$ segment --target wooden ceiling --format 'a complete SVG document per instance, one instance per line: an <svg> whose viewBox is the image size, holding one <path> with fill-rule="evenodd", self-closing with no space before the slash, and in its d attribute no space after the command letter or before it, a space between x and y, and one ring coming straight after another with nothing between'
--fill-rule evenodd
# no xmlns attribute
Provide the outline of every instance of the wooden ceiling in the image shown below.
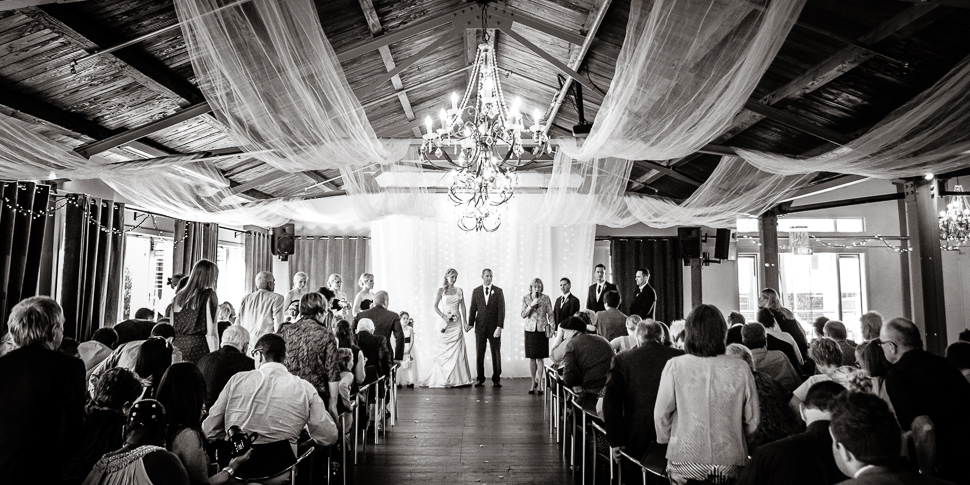
<svg viewBox="0 0 970 485"><path fill-rule="evenodd" d="M196 82L171 0L97 0L56 3L52 0L0 0L0 112L30 122L37 131L87 156L98 153L108 158L208 153L216 155L238 153L230 136L209 110ZM718 154L737 146L787 154L817 155L853 139L935 82L970 52L970 0L922 1L868 0L808 0L793 30L746 105L726 131L701 152L676 160L637 161L627 190L682 199L707 179L719 160ZM464 8L474 10L479 6L458 0L316 0L321 23L374 129L382 137L416 138L423 117L437 112L452 91L463 91L476 45L483 40L481 24L457 26L443 25L402 37L419 25ZM574 82L552 63L522 44L534 44L579 74L586 120L593 121L610 83L625 33L630 0L509 0L492 6L515 21L509 31L488 29L499 67L509 73L502 81L506 94L521 97L526 114L537 108L551 115L550 137L572 136L571 128L579 122ZM305 192L312 197L341 189L339 174L333 170L285 174L244 155L216 161L239 193L257 200ZM357 54L354 49L376 39L386 45ZM96 56L91 53L136 40L126 47ZM376 86L371 85L394 69L399 74ZM555 101L562 90L567 93L558 107ZM431 52L410 64L423 49Z"/></svg>

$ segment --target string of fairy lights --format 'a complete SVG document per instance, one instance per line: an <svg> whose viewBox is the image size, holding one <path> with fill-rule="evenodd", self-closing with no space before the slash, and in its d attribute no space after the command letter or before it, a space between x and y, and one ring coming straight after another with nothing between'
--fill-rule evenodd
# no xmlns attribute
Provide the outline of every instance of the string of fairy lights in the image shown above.
<svg viewBox="0 0 970 485"><path fill-rule="evenodd" d="M868 246L868 242L877 241L885 247L894 251L899 254L907 253L914 250L911 248L904 248L900 246L892 244L883 236L878 234L874 236L869 236L843 244L830 242L813 235L808 235L811 240L826 248L842 249L861 248L872 248L881 246ZM758 237L743 235L738 235L738 240L747 240L752 242L758 246L762 245ZM783 250L787 250L792 247L788 245L779 245L779 249Z"/></svg>

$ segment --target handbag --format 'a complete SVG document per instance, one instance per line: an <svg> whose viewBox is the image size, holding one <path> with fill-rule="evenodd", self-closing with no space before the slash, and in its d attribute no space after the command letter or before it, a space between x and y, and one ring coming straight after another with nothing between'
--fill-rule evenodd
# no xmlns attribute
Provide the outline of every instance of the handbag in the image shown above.
<svg viewBox="0 0 970 485"><path fill-rule="evenodd" d="M553 338L555 334L555 330L554 326L546 324L545 329L544 328L546 338L549 339Z"/></svg>

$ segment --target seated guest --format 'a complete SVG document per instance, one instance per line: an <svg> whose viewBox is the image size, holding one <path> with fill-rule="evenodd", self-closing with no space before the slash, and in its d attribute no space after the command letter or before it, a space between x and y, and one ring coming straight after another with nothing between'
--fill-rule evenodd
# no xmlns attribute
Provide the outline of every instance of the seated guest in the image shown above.
<svg viewBox="0 0 970 485"><path fill-rule="evenodd" d="M729 315L727 319L729 327L727 335L726 343L729 344L735 343L742 344L742 327L747 324L745 317L740 313L736 311L732 311Z"/></svg>
<svg viewBox="0 0 970 485"><path fill-rule="evenodd" d="M301 297L300 308L301 319L284 327L279 334L284 340L287 351L284 364L292 374L312 383L327 404L327 408L336 416L336 410L339 373L336 364L337 343L331 328L332 314L329 310L329 302L321 293L311 292Z"/></svg>
<svg viewBox="0 0 970 485"><path fill-rule="evenodd" d="M141 485L166 484L186 485L190 483L184 467L176 456L163 448L167 422L163 406L156 400L143 400L134 404L129 411L124 429L124 446L117 450L106 454L98 460L85 480L83 485L116 484Z"/></svg>
<svg viewBox="0 0 970 485"><path fill-rule="evenodd" d="M617 353L632 349L637 347L639 343L636 330L642 319L637 315L631 315L626 318L625 324L627 333L628 335L617 337L610 341L611 348ZM661 335L661 343L663 340L663 335ZM663 334L663 330L661 328L661 334Z"/></svg>
<svg viewBox="0 0 970 485"><path fill-rule="evenodd" d="M881 343L878 338L859 344L856 348L856 358L865 376L868 376L868 392L876 395L885 400L891 411L895 413L885 385L885 378L892 366L886 358Z"/></svg>
<svg viewBox="0 0 970 485"><path fill-rule="evenodd" d="M726 355L742 360L750 367L754 377L758 396L760 422L756 431L748 440L749 449L753 450L764 444L769 443L792 435L802 430L796 415L789 409L788 404L791 394L772 378L764 373L756 371L751 352L748 348L740 344L729 344L726 349Z"/></svg>
<svg viewBox="0 0 970 485"><path fill-rule="evenodd" d="M875 311L870 311L860 316L860 324L863 341L869 341L879 338L882 326L883 326L883 318L881 314Z"/></svg>
<svg viewBox="0 0 970 485"><path fill-rule="evenodd" d="M748 456L747 440L754 434L760 421L756 386L751 370L745 363L725 355L726 322L720 311L712 305L702 304L693 309L685 321L684 340L686 355L673 358L668 361L662 373L654 414L657 443L669 443L667 450L667 473L672 484L685 484L689 480L707 481L712 478L718 481L736 479Z"/></svg>
<svg viewBox="0 0 970 485"><path fill-rule="evenodd" d="M89 378L95 367L107 358L111 353L118 336L115 330L111 328L100 328L94 332L91 340L79 344L78 349L79 356L85 365L86 373L86 378Z"/></svg>
<svg viewBox="0 0 970 485"><path fill-rule="evenodd" d="M284 321L284 297L274 292L275 286L275 279L272 273L268 271L262 271L257 274L255 281L256 290L245 297L241 302L238 314L238 323L250 332L252 344L263 334L276 332Z"/></svg>
<svg viewBox="0 0 970 485"><path fill-rule="evenodd" d="M124 321L117 324L113 327L118 335L118 339L115 345L117 347L132 341L145 340L149 337L156 322L156 312L147 308L140 308L135 314L133 319Z"/></svg>
<svg viewBox="0 0 970 485"><path fill-rule="evenodd" d="M627 453L636 458L643 456L648 446L656 437L653 411L657 396L661 374L668 360L684 353L680 350L667 347L662 344L663 331L660 325L651 319L637 324L636 336L640 342L638 346L614 357L606 381L602 408L608 439L612 447L624 449ZM634 314L630 318L640 318Z"/></svg>
<svg viewBox="0 0 970 485"><path fill-rule="evenodd" d="M4 356L17 348L13 341L12 337L9 332L1 336L0 337L0 357Z"/></svg>
<svg viewBox="0 0 970 485"><path fill-rule="evenodd" d="M575 316L581 318L587 326L587 332L595 334L596 330L596 313L591 310L583 309L578 311Z"/></svg>
<svg viewBox="0 0 970 485"><path fill-rule="evenodd" d="M134 365L141 347L146 340L137 340L122 344L116 347L114 351L91 371L88 380L88 389L93 392L93 389L100 375L107 370L116 367L121 367L129 369L134 369ZM173 326L167 323L157 323L151 331L151 337L165 339L169 344L173 343L175 335L175 330ZM173 363L182 361L182 355L178 348L172 344L172 361Z"/></svg>
<svg viewBox="0 0 970 485"><path fill-rule="evenodd" d="M290 373L282 363L286 357L285 341L279 335L267 334L258 339L253 350L256 361L256 370L238 373L231 378L210 411L202 426L202 430L207 439L224 439L229 428L236 425L246 433L258 432L255 445L286 441L291 445L292 457L295 461L298 438L305 427L310 438L319 445L328 446L336 442L338 435L335 424L317 390L311 383Z"/></svg>
<svg viewBox="0 0 970 485"><path fill-rule="evenodd" d="M340 379L338 389L339 398L337 407L339 414L343 414L352 410L352 398L355 394L354 389L355 378L352 371L353 365L353 356L351 350L346 348L339 348L337 352L338 367L340 368ZM353 423L351 415L347 415L351 417L345 421L343 433L348 433L351 429Z"/></svg>
<svg viewBox="0 0 970 485"><path fill-rule="evenodd" d="M970 342L970 329L965 329L958 334L958 340L961 341L966 342Z"/></svg>
<svg viewBox="0 0 970 485"><path fill-rule="evenodd" d="M850 381L855 377L856 368L842 366L842 354L838 343L826 336L813 341L809 348L809 356L815 361L818 374L813 375L807 378L804 383L794 390L790 405L793 410L797 412L799 404L803 402L809 388L816 383L823 381L833 380L848 388L850 387Z"/></svg>
<svg viewBox="0 0 970 485"><path fill-rule="evenodd" d="M800 409L801 416L807 426L804 432L759 447L741 475L738 485L774 485L778 484L799 485L826 485L838 483L846 479L836 464L832 451L832 440L829 430L829 423L839 395L846 391L840 384L830 381L823 381L811 387Z"/></svg>
<svg viewBox="0 0 970 485"><path fill-rule="evenodd" d="M625 322L628 317L617 309L620 301L620 296L617 291L611 290L606 293L604 297L605 310L596 313L596 334L605 338L608 342L627 335Z"/></svg>
<svg viewBox="0 0 970 485"><path fill-rule="evenodd" d="M345 348L350 350L353 358L352 369L356 384L360 384L364 382L365 376L365 367L366 359L363 353L360 349L352 332L350 323L347 319L342 319L337 322L335 334L338 344L338 348ZM356 393L357 386L354 386L354 393Z"/></svg>
<svg viewBox="0 0 970 485"><path fill-rule="evenodd" d="M960 371L943 358L923 350L922 338L918 329L911 321L903 318L895 318L883 325L879 338L887 359L892 365L886 376L886 387L902 431L910 431L913 420L919 416L928 416L933 423L936 430L938 467L940 477L960 483L968 483L968 475L965 469L970 452L970 416L967 412L970 407L970 385Z"/></svg>
<svg viewBox="0 0 970 485"><path fill-rule="evenodd" d="M105 372L89 402L86 406L82 436L83 440L79 451L70 462L69 467L68 478L74 479L78 482L83 479L102 456L123 446L123 430L126 420L126 413L129 407L142 395L143 389L140 381L129 369L115 368Z"/></svg>
<svg viewBox="0 0 970 485"><path fill-rule="evenodd" d="M814 334L814 338L820 338L824 336L824 326L829 320L829 318L823 315L816 318L813 323Z"/></svg>
<svg viewBox="0 0 970 485"><path fill-rule="evenodd" d="M403 358L404 346L404 336L400 316L395 312L388 310L389 296L386 291L379 291L375 294L373 305L368 309L357 314L354 319L354 328L357 332L357 325L360 320L366 318L371 320L375 326L374 335L385 338L391 347L393 337L392 356L393 361L399 361ZM333 292L326 288L332 298Z"/></svg>
<svg viewBox="0 0 970 485"><path fill-rule="evenodd" d="M791 346L795 359L792 363L796 369L801 369L804 364L804 354L800 349L793 335L781 329L779 324L777 318L785 319L778 314L774 314L766 309L762 309L758 314L758 322L765 327L767 334L781 342ZM780 350L769 344L769 350Z"/></svg>
<svg viewBox="0 0 970 485"><path fill-rule="evenodd" d="M141 345L132 370L140 379L145 389L144 398L149 399L153 398L164 373L172 363L172 346L165 339L157 338L150 338Z"/></svg>
<svg viewBox="0 0 970 485"><path fill-rule="evenodd" d="M854 343L847 341L847 332L845 326L841 321L835 320L829 320L823 327L824 336L833 339L839 346L842 352L842 365L847 366L856 365L855 352L856 345Z"/></svg>
<svg viewBox="0 0 970 485"><path fill-rule="evenodd" d="M362 384L367 385L377 381L381 377L388 376L393 365L393 356L389 343L385 337L375 335L374 322L367 318L358 320L357 329L357 341L365 360L365 377ZM374 414L375 403L378 395L375 390L371 388L368 413L370 417L367 427L372 428L375 419ZM379 421L377 425L379 430L381 425ZM383 394L383 386L380 390Z"/></svg>
<svg viewBox="0 0 970 485"><path fill-rule="evenodd" d="M837 466L843 474L853 478L840 483L847 485L884 484L939 485L950 483L923 475L901 470L898 466L900 460L901 440L900 428L883 400L870 394L849 392L844 394L839 398L832 415L829 427L833 442L832 450Z"/></svg>
<svg viewBox="0 0 970 485"><path fill-rule="evenodd" d="M64 337L60 345L57 350L61 353L70 357L80 359L80 355L78 351L79 344L74 338Z"/></svg>
<svg viewBox="0 0 970 485"><path fill-rule="evenodd" d="M66 477L66 460L75 455L81 442L85 396L84 385L84 365L82 361L57 352L63 337L64 316L59 304L51 298L38 296L22 300L11 309L7 323L10 335L16 348L0 358L0 484L56 483Z"/></svg>
<svg viewBox="0 0 970 485"><path fill-rule="evenodd" d="M782 352L767 349L767 334L762 324L756 322L742 326L742 344L751 351L755 369L760 373L766 374L776 381L789 392L794 391L802 382L792 364Z"/></svg>
<svg viewBox="0 0 970 485"><path fill-rule="evenodd" d="M945 358L965 376L969 382L970 380L970 342L961 341L957 341L947 347L945 354Z"/></svg>
<svg viewBox="0 0 970 485"><path fill-rule="evenodd" d="M255 361L247 355L248 346L250 342L250 333L240 325L232 325L223 333L220 349L204 356L198 361L198 367L202 374L206 384L205 409L209 409L216 400L230 378L238 372L250 371L255 369Z"/></svg>
<svg viewBox="0 0 970 485"><path fill-rule="evenodd" d="M611 362L615 355L607 340L598 335L588 333L588 327L580 317L573 317L560 324L566 333L571 332L575 335L568 339L563 358L563 372L562 376L564 385L573 388L578 395L582 396L583 408L589 411L595 411L596 405L600 392L605 385Z"/></svg>

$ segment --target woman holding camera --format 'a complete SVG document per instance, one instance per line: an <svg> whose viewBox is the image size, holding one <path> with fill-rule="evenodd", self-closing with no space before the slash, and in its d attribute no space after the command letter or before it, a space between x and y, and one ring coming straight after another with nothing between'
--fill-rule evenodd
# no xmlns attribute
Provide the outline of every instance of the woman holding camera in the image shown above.
<svg viewBox="0 0 970 485"><path fill-rule="evenodd" d="M538 388L541 377L539 373L543 368L544 364L543 360L549 356L549 339L552 335L553 325L552 313L553 309L550 298L542 292L544 288L542 281L536 277L531 283L529 293L523 297L522 304L521 317L525 320L524 324L525 330L525 353L530 362L530 367L532 378L532 384L528 394L534 394ZM540 395L543 390L539 389Z"/></svg>

